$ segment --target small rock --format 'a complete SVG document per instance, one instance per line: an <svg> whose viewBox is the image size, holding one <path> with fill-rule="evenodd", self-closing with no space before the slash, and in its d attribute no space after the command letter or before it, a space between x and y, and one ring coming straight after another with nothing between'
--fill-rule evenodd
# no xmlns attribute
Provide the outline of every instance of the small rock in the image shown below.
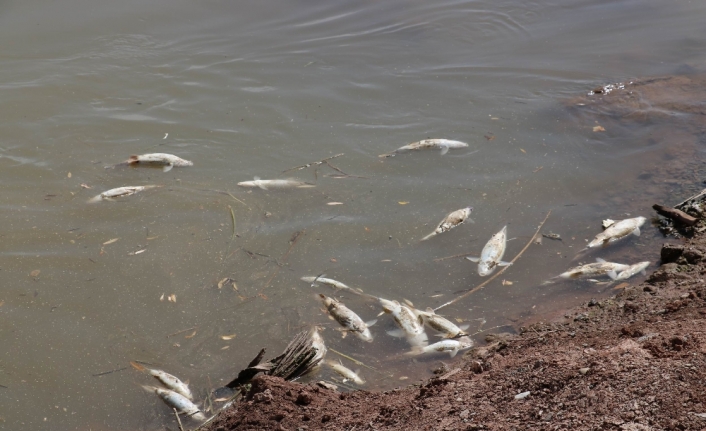
<svg viewBox="0 0 706 431"><path fill-rule="evenodd" d="M596 306L598 305L598 301L596 299L592 298L588 303L588 306L591 307Z"/></svg>
<svg viewBox="0 0 706 431"><path fill-rule="evenodd" d="M530 391L526 391L518 394L514 396L515 400L520 400L525 398L530 395L531 392Z"/></svg>
<svg viewBox="0 0 706 431"><path fill-rule="evenodd" d="M330 415L328 414L324 414L321 419L321 422L324 423L328 422L332 419Z"/></svg>
<svg viewBox="0 0 706 431"><path fill-rule="evenodd" d="M467 419L469 417L470 411L467 409L459 413L459 417L462 419Z"/></svg>
<svg viewBox="0 0 706 431"><path fill-rule="evenodd" d="M472 361L470 365L470 370L475 373L478 374L483 372L483 367L480 361Z"/></svg>
<svg viewBox="0 0 706 431"><path fill-rule="evenodd" d="M580 368L579 371L582 375L586 375L590 369L591 368L585 367L584 368Z"/></svg>
<svg viewBox="0 0 706 431"><path fill-rule="evenodd" d="M670 244L664 244L660 252L660 257L663 264L676 262L682 255L684 251L684 247L682 245Z"/></svg>

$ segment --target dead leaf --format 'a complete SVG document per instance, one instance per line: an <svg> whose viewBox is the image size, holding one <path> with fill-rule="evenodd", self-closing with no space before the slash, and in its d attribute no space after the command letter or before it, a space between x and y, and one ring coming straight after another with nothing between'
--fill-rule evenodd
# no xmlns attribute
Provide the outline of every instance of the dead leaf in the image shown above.
<svg viewBox="0 0 706 431"><path fill-rule="evenodd" d="M258 296L264 300L268 300L268 298L265 294L261 293L259 293Z"/></svg>
<svg viewBox="0 0 706 431"><path fill-rule="evenodd" d="M492 134L487 134L489 135L484 135L485 138L489 141L491 141L495 139L495 136Z"/></svg>
<svg viewBox="0 0 706 431"><path fill-rule="evenodd" d="M177 348L181 347L179 343L175 343L174 342L173 347Z"/></svg>
<svg viewBox="0 0 706 431"><path fill-rule="evenodd" d="M338 262L337 259L333 258L331 258L330 261L335 263Z"/></svg>
<svg viewBox="0 0 706 431"><path fill-rule="evenodd" d="M68 172L67 177L70 178L72 177L72 173L70 172Z"/></svg>
<svg viewBox="0 0 706 431"><path fill-rule="evenodd" d="M225 283L226 283L231 279L227 277L219 281L217 285L218 289L221 289Z"/></svg>
<svg viewBox="0 0 706 431"><path fill-rule="evenodd" d="M236 337L236 334L233 334L229 335L222 335L220 338L227 341L230 340L231 340Z"/></svg>
<svg viewBox="0 0 706 431"><path fill-rule="evenodd" d="M631 285L630 284L625 282L614 287L614 289L622 289L627 287Z"/></svg>
<svg viewBox="0 0 706 431"><path fill-rule="evenodd" d="M605 128L599 125L593 127L593 132L605 132L606 130Z"/></svg>
<svg viewBox="0 0 706 431"><path fill-rule="evenodd" d="M339 205L343 205L343 203L341 202L329 202L326 204L330 206Z"/></svg>
<svg viewBox="0 0 706 431"><path fill-rule="evenodd" d="M190 335L186 335L185 338L188 339L192 338L196 335L197 331L195 329Z"/></svg>
<svg viewBox="0 0 706 431"><path fill-rule="evenodd" d="M381 260L381 262L390 262L393 260L389 259L385 259Z"/></svg>
<svg viewBox="0 0 706 431"><path fill-rule="evenodd" d="M160 298L160 300L159 298L160 302L163 302L165 297L165 294L163 293Z"/></svg>
<svg viewBox="0 0 706 431"><path fill-rule="evenodd" d="M409 204L409 201L399 201L398 204L400 205L404 205Z"/></svg>
<svg viewBox="0 0 706 431"><path fill-rule="evenodd" d="M543 166L541 166L539 167L532 172L535 173L536 173L543 169Z"/></svg>
<svg viewBox="0 0 706 431"><path fill-rule="evenodd" d="M38 277L41 271L37 269L35 270L33 270L29 275L34 278Z"/></svg>
<svg viewBox="0 0 706 431"><path fill-rule="evenodd" d="M491 120L499 120L499 117L491 117Z"/></svg>
<svg viewBox="0 0 706 431"><path fill-rule="evenodd" d="M146 250L147 249L143 249L133 252L128 253L128 255L137 255L145 252Z"/></svg>
<svg viewBox="0 0 706 431"><path fill-rule="evenodd" d="M159 238L159 236L154 236L150 237L147 237L146 240L148 241L153 240L157 238Z"/></svg>
<svg viewBox="0 0 706 431"><path fill-rule="evenodd" d="M410 377L405 376L401 376L400 378L399 376L399 380L406 380Z"/></svg>
<svg viewBox="0 0 706 431"><path fill-rule="evenodd" d="M235 281L233 279L232 282L232 286L234 290L234 291L238 291L239 290L237 286Z"/></svg>
<svg viewBox="0 0 706 431"><path fill-rule="evenodd" d="M229 349L230 346L225 346L220 349L223 350Z"/></svg>
<svg viewBox="0 0 706 431"><path fill-rule="evenodd" d="M370 232L371 231L368 227L364 227L364 228L366 232Z"/></svg>
<svg viewBox="0 0 706 431"><path fill-rule="evenodd" d="M462 323L464 320L460 318L455 318L455 319L458 323Z"/></svg>
<svg viewBox="0 0 706 431"><path fill-rule="evenodd" d="M103 243L102 245L108 245L116 242L121 238L114 238L112 239L111 239Z"/></svg>
<svg viewBox="0 0 706 431"><path fill-rule="evenodd" d="M520 148L520 151L524 153L525 155L526 153L526 151L524 149Z"/></svg>
<svg viewBox="0 0 706 431"><path fill-rule="evenodd" d="M86 185L88 184L83 183L79 185L81 186L80 187L87 189L91 189L93 187Z"/></svg>
<svg viewBox="0 0 706 431"><path fill-rule="evenodd" d="M508 280L504 280L503 278L502 283L503 286L508 285L513 285L513 282Z"/></svg>
<svg viewBox="0 0 706 431"><path fill-rule="evenodd" d="M171 302L176 303L176 296L177 295L173 294L171 295L166 299Z"/></svg>

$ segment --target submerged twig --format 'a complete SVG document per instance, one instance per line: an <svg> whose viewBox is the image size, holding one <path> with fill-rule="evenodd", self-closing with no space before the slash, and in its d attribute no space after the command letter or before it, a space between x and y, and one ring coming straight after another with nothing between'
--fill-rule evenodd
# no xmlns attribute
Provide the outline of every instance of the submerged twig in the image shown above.
<svg viewBox="0 0 706 431"><path fill-rule="evenodd" d="M180 431L184 431L182 424L180 419L176 408L174 408L172 409L176 417L178 424L179 429Z"/></svg>
<svg viewBox="0 0 706 431"><path fill-rule="evenodd" d="M117 369L116 369L109 371L99 373L91 375L94 377L102 376L110 374L116 372L122 371L128 368L129 367L125 367ZM0 386L2 386L1 384Z"/></svg>
<svg viewBox="0 0 706 431"><path fill-rule="evenodd" d="M236 235L236 221L233 209L232 208L229 204L228 207L230 211L232 222L232 233L231 242L233 241Z"/></svg>
<svg viewBox="0 0 706 431"><path fill-rule="evenodd" d="M335 155L321 160L316 162L312 162L307 164L298 166L282 171L282 174L292 171L296 170L300 170L308 168L308 167L320 165L326 163L327 161L344 155L344 153L340 153L340 154Z"/></svg>
<svg viewBox="0 0 706 431"><path fill-rule="evenodd" d="M474 253L462 253L464 254L459 254L451 256L444 257L433 259L433 262L436 262L449 259L468 256L474 255Z"/></svg>
<svg viewBox="0 0 706 431"><path fill-rule="evenodd" d="M508 266L501 267L500 270L487 280L474 288L452 300L443 304L433 310L436 311L442 308L457 302L462 299L463 299L486 286L489 283L502 274L510 265L506 265ZM513 264L526 250L533 242L534 238L541 229L547 220L551 213L551 209L547 214L544 219L540 224L535 233L528 242L525 246L515 257L510 263Z"/></svg>
<svg viewBox="0 0 706 431"><path fill-rule="evenodd" d="M296 244L299 238L303 235L305 231L303 229L302 231L298 231L294 233L290 241L291 245L287 251L278 262L279 262L273 273L265 285L258 293L260 293L267 288L268 288L273 279L275 278L282 266L287 260L289 255Z"/></svg>
<svg viewBox="0 0 706 431"><path fill-rule="evenodd" d="M196 327L192 327L190 328L189 328L167 335L166 338L169 338L173 336L179 335L186 332L196 329L198 328Z"/></svg>

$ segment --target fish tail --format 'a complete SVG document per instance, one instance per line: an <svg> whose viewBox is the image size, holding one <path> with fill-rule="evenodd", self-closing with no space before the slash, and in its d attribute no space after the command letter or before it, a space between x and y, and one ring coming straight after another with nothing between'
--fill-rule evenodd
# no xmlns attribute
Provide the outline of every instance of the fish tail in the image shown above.
<svg viewBox="0 0 706 431"><path fill-rule="evenodd" d="M436 232L433 232L428 235L422 238L420 241L424 241L427 240L432 237L436 235Z"/></svg>
<svg viewBox="0 0 706 431"><path fill-rule="evenodd" d="M412 346L410 351L408 352L403 353L403 356L417 356L423 353L424 352L424 348L420 346Z"/></svg>
<svg viewBox="0 0 706 431"><path fill-rule="evenodd" d="M377 157L381 158L385 158L394 157L395 155L395 153L385 153L387 154L382 154Z"/></svg>
<svg viewBox="0 0 706 431"><path fill-rule="evenodd" d="M139 160L137 155L131 155L126 162L128 164L134 164L139 162Z"/></svg>
<svg viewBox="0 0 706 431"><path fill-rule="evenodd" d="M143 372L147 371L147 368L140 364L136 362L132 361L130 361L130 365L137 370Z"/></svg>
<svg viewBox="0 0 706 431"><path fill-rule="evenodd" d="M96 203L101 201L102 200L102 196L100 194L88 200L87 203Z"/></svg>

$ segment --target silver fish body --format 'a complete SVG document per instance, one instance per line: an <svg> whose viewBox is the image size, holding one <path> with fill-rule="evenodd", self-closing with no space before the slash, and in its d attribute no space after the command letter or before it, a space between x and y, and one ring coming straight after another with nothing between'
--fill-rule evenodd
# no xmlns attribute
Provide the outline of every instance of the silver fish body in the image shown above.
<svg viewBox="0 0 706 431"><path fill-rule="evenodd" d="M507 266L512 264L501 260L504 255L506 248L506 243L507 225L498 232L491 237L482 250L480 258L467 257L467 259L478 263L478 274L481 276L486 276L492 273L497 266Z"/></svg>
<svg viewBox="0 0 706 431"><path fill-rule="evenodd" d="M312 342L312 346L315 348L317 352L314 357L311 361L313 363L317 363L321 361L325 356L327 352L327 348L325 344L323 339L319 333L317 328L315 326L311 331L310 335Z"/></svg>
<svg viewBox="0 0 706 431"><path fill-rule="evenodd" d="M156 185L147 185L145 186L129 186L116 188L108 190L90 199L87 203L95 203L104 200L112 200L116 198L128 196L135 194L147 189L151 188L160 187Z"/></svg>
<svg viewBox="0 0 706 431"><path fill-rule="evenodd" d="M366 382L359 376L357 372L351 370L338 362L332 361L326 361L325 363L330 367L337 373L343 377L344 377L344 383L348 380L352 381L358 385L362 385Z"/></svg>
<svg viewBox="0 0 706 431"><path fill-rule="evenodd" d="M462 224L467 220L469 220L469 217L474 207L467 207L452 212L445 217L439 224L433 232L423 238L422 237L422 241L426 240L434 236L448 231Z"/></svg>
<svg viewBox="0 0 706 431"><path fill-rule="evenodd" d="M392 157L397 153L419 150L432 149L440 149L442 155L446 154L451 149L467 148L469 144L459 141L444 139L426 139L424 140L418 141L401 147L391 153L379 155L380 158L388 157Z"/></svg>
<svg viewBox="0 0 706 431"><path fill-rule="evenodd" d="M187 398L180 394L171 390L150 386L142 386L145 390L156 393L164 403L171 408L176 409L178 413L183 414L199 421L204 421L207 419L204 415L194 403Z"/></svg>
<svg viewBox="0 0 706 431"><path fill-rule="evenodd" d="M639 273L646 275L645 269L650 265L650 261L644 261L633 265L631 265L626 269L622 271L617 275L616 280L618 281L627 279Z"/></svg>
<svg viewBox="0 0 706 431"><path fill-rule="evenodd" d="M148 153L150 154L134 155L130 156L126 163L131 165L135 164L156 165L160 165L164 166L162 171L167 172L174 167L184 167L193 166L193 162L186 160L174 155L166 153Z"/></svg>
<svg viewBox="0 0 706 431"><path fill-rule="evenodd" d="M254 180L250 181L245 181L237 183L237 186L253 188L260 188L265 190L276 189L307 188L314 187L316 186L294 178L282 179L276 179L264 180L254 176Z"/></svg>
<svg viewBox="0 0 706 431"><path fill-rule="evenodd" d="M193 396L187 384L182 381L178 378L164 371L157 369L151 369L143 366L135 362L131 362L131 365L138 370L150 374L167 388L185 397L190 400L193 400Z"/></svg>
<svg viewBox="0 0 706 431"><path fill-rule="evenodd" d="M320 294L324 304L331 315L337 322L347 330L353 332L359 338L364 341L371 342L373 338L369 328L369 324L365 322L354 312L348 308L342 303L333 298ZM372 322L370 325L374 324L376 322Z"/></svg>
<svg viewBox="0 0 706 431"><path fill-rule="evenodd" d="M301 277L301 280L312 284L316 283L320 283L325 284L337 289L349 289L349 287L343 283L336 280L322 277L305 276L307 277Z"/></svg>
<svg viewBox="0 0 706 431"><path fill-rule="evenodd" d="M428 338L423 325L423 319L419 316L411 309L405 305L401 305L398 301L390 301L382 298L378 298L384 311L392 316L394 321L400 329L399 331L388 331L388 334L395 336L401 336L405 337L409 344L413 346L428 345Z"/></svg>
<svg viewBox="0 0 706 431"><path fill-rule="evenodd" d="M431 328L443 334L445 338L456 338L462 336L469 335L463 329L447 319L436 314L433 309L429 308L426 311L416 310L416 313L421 316L425 324Z"/></svg>
<svg viewBox="0 0 706 431"><path fill-rule="evenodd" d="M572 268L559 275L558 277L566 279L575 279L593 277L607 275L613 279L617 279L617 273L626 270L631 266L624 264L609 262L599 258L597 258L595 263L591 263Z"/></svg>
<svg viewBox="0 0 706 431"><path fill-rule="evenodd" d="M636 236L640 236L640 227L645 223L646 219L645 217L638 217L619 221L618 221L610 225L602 232L595 236L595 238L586 247L590 249L599 246L603 246L626 237L631 234Z"/></svg>
<svg viewBox="0 0 706 431"><path fill-rule="evenodd" d="M458 339L448 339L424 346L416 346L412 348L412 351L406 354L410 356L437 352L448 352L452 358L460 351L473 347L473 341L468 337L462 337Z"/></svg>

